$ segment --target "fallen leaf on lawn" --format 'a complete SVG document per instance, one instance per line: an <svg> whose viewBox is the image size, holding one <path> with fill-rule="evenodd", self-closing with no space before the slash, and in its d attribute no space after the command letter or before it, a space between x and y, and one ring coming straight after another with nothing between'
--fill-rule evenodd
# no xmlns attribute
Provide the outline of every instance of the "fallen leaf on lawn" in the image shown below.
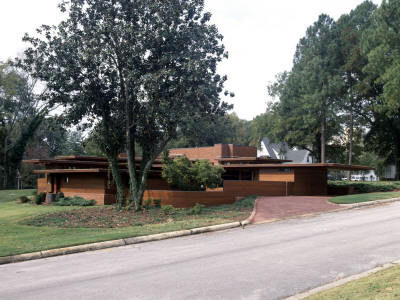
<svg viewBox="0 0 400 300"><path fill-rule="evenodd" d="M388 287L387 289L386 287L386 291L391 292L392 292L393 288L392 287Z"/></svg>

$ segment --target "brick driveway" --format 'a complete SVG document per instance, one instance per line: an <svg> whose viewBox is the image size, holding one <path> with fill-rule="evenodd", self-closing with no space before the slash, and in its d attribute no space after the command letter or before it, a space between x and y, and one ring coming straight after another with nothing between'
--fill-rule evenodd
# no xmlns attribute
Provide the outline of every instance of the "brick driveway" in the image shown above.
<svg viewBox="0 0 400 300"><path fill-rule="evenodd" d="M259 197L256 201L255 210L250 218L250 222L254 223L283 218L303 215L313 213L329 211L340 209L341 205L334 204L327 201L330 197L308 196L289 196L287 197Z"/></svg>

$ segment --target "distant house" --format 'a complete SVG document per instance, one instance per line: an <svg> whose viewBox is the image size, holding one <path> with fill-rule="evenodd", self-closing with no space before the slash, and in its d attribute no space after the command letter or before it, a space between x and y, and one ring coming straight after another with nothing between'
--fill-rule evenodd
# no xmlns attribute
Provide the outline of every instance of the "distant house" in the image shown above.
<svg viewBox="0 0 400 300"><path fill-rule="evenodd" d="M351 180L354 181L378 181L379 179L376 175L374 171L373 170L369 170L367 171L363 171L362 174L352 174L351 176Z"/></svg>
<svg viewBox="0 0 400 300"><path fill-rule="evenodd" d="M264 138L261 143L261 150L258 150L258 156L264 156L269 157L273 159L280 159L289 160L293 163L300 164L310 164L314 162L309 151L307 150L290 149L286 143L282 144L283 143L270 143L269 138Z"/></svg>

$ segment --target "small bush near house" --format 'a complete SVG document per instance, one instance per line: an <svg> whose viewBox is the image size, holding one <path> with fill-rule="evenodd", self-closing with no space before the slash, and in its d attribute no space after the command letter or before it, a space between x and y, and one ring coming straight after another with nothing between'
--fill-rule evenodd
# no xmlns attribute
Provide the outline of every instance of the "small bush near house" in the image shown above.
<svg viewBox="0 0 400 300"><path fill-rule="evenodd" d="M163 205L161 208L161 209L165 215L169 215L173 213L175 210L175 208L171 205Z"/></svg>
<svg viewBox="0 0 400 300"><path fill-rule="evenodd" d="M45 202L46 198L46 193L42 192L40 193L35 195L35 196L34 200L35 204L40 205Z"/></svg>
<svg viewBox="0 0 400 300"><path fill-rule="evenodd" d="M82 197L78 196L74 196L73 198L69 197L61 198L56 202L53 202L52 205L59 206L92 206L96 204L96 201L92 199L91 200L87 200Z"/></svg>
<svg viewBox="0 0 400 300"><path fill-rule="evenodd" d="M399 184L395 182L359 182L349 181L351 182L345 181L328 181L328 185L331 186L350 186L354 187L356 193L362 193L383 192L393 191L400 188Z"/></svg>
<svg viewBox="0 0 400 300"><path fill-rule="evenodd" d="M58 202L61 198L65 198L65 196L63 192L59 191L59 193L58 191L55 198L55 202Z"/></svg>
<svg viewBox="0 0 400 300"><path fill-rule="evenodd" d="M223 167L219 165L213 165L207 160L198 160L194 163L189 160L186 156L173 159L169 157L168 151L163 153L162 157L163 169L162 176L168 183L171 188L174 189L186 191L202 191L206 189L206 187L211 188L216 188L222 184L222 180L221 176L225 171Z"/></svg>
<svg viewBox="0 0 400 300"><path fill-rule="evenodd" d="M30 201L30 199L26 196L21 196L19 199L20 203L26 203Z"/></svg>
<svg viewBox="0 0 400 300"><path fill-rule="evenodd" d="M196 204L196 205L188 210L187 213L189 215L197 215L201 213L203 207L204 209L205 205L197 203Z"/></svg>
<svg viewBox="0 0 400 300"><path fill-rule="evenodd" d="M156 208L160 208L161 206L161 201L163 200L159 199L153 199L152 202L153 200L153 204Z"/></svg>
<svg viewBox="0 0 400 300"><path fill-rule="evenodd" d="M32 192L32 196L36 196L38 192L37 189L34 189Z"/></svg>
<svg viewBox="0 0 400 300"><path fill-rule="evenodd" d="M150 209L151 207L151 202L152 200L150 199L146 199L148 200L144 200L143 203L143 208L146 209Z"/></svg>

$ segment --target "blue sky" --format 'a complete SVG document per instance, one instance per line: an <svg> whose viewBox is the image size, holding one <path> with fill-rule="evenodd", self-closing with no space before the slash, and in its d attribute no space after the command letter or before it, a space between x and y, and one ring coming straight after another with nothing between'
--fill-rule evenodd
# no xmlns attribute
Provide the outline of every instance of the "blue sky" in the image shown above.
<svg viewBox="0 0 400 300"><path fill-rule="evenodd" d="M257 115L265 111L266 103L271 100L267 94L267 85L274 80L274 76L278 73L290 69L297 42L303 37L308 26L315 22L321 13L327 14L336 20L344 13L348 13L363 1L359 0L286 0L279 1L271 0L205 0L205 9L213 14L212 20L224 36L224 43L231 56L219 66L219 73L228 75L227 88L237 95L232 99L222 98L228 100L234 104L234 110L241 118L250 120ZM64 17L58 10L57 6L58 0L5 0L0 2L0 29L1 35L0 60L5 60L10 57L14 57L25 48L21 40L25 32L33 34L35 29L42 24L54 25L59 23ZM378 5L381 1L373 0Z"/></svg>

